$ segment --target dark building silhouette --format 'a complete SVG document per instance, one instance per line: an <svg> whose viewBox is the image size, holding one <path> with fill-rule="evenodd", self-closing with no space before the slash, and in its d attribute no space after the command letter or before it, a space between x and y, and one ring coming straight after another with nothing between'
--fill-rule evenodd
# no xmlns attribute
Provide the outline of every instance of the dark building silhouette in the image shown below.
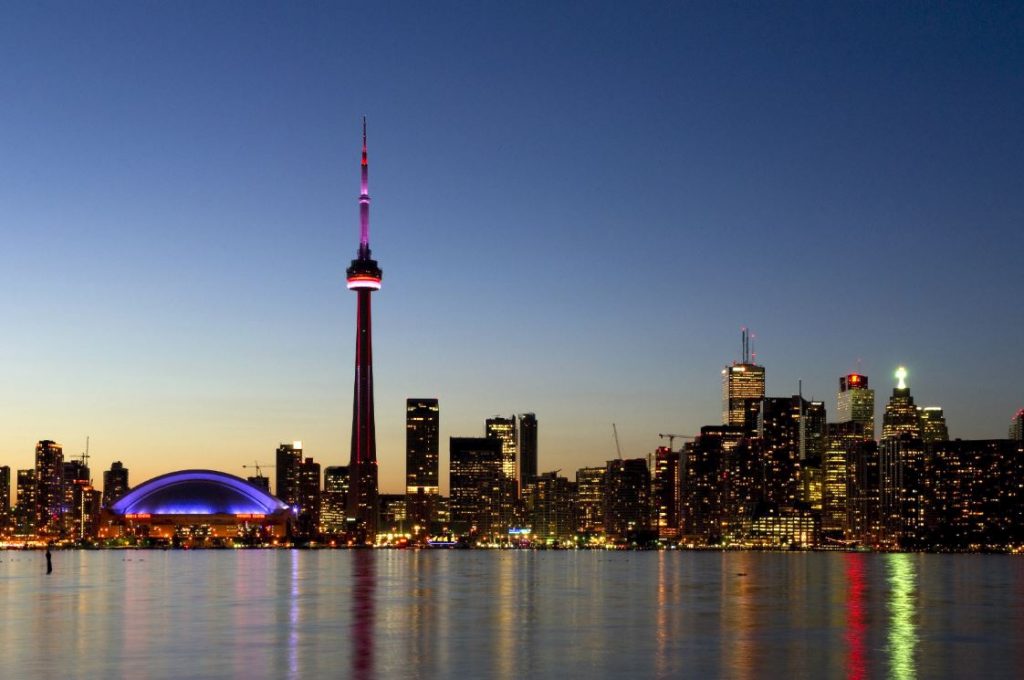
<svg viewBox="0 0 1024 680"><path fill-rule="evenodd" d="M493 438L474 438L452 437L450 441L450 498L449 503L450 525L454 533L462 535L474 532L478 535L505 535L509 526L509 517L503 513L503 509L510 501L508 496L511 489L502 468L503 458L501 439Z"/></svg>
<svg viewBox="0 0 1024 680"><path fill-rule="evenodd" d="M37 527L43 534L56 535L61 534L65 502L64 493L64 481L63 452L61 445L49 440L43 440L37 443L35 454L35 477L37 486L35 515Z"/></svg>
<svg viewBox="0 0 1024 680"><path fill-rule="evenodd" d="M305 536L314 536L319 532L321 503L321 471L320 464L307 457L300 463L298 473L299 483L298 526L301 533Z"/></svg>
<svg viewBox="0 0 1024 680"><path fill-rule="evenodd" d="M605 506L604 527L606 536L613 540L627 540L650 530L650 499L651 479L646 458L608 460L605 478L604 498Z"/></svg>
<svg viewBox="0 0 1024 680"><path fill-rule="evenodd" d="M434 521L434 507L439 491L439 404L436 398L416 399L409 398L406 403L406 514L411 526L420 526L422 532L427 532Z"/></svg>
<svg viewBox="0 0 1024 680"><path fill-rule="evenodd" d="M38 486L35 469L22 469L17 471L17 500L14 515L16 533L20 535L32 534L37 530L39 522Z"/></svg>
<svg viewBox="0 0 1024 680"><path fill-rule="evenodd" d="M538 425L536 415L532 413L526 413L518 415L518 435L520 462L520 488L526 488L538 474Z"/></svg>
<svg viewBox="0 0 1024 680"><path fill-rule="evenodd" d="M11 515L11 498L10 494L11 488L10 484L11 480L9 466L0 466L0 522L3 526L7 524Z"/></svg>
<svg viewBox="0 0 1024 680"><path fill-rule="evenodd" d="M360 219L360 243L357 256L347 270L347 288L357 292L357 318L355 370L350 460L349 464L350 482L346 515L354 524L354 528L361 541L372 542L377 532L379 519L378 482L378 466L376 453L373 382L371 308L371 294L381 288L382 270L372 256L369 241L369 224L368 161L366 134L366 122L364 117L361 166Z"/></svg>
<svg viewBox="0 0 1024 680"><path fill-rule="evenodd" d="M303 459L302 442L296 441L291 444L283 443L277 448L275 456L276 473L275 496L291 507L299 507L301 494L300 485L300 470Z"/></svg>
<svg viewBox="0 0 1024 680"><path fill-rule="evenodd" d="M118 500L130 489L129 480L129 471L119 460L112 463L110 470L104 471L103 480L102 506L108 507ZM265 489L269 492L269 488Z"/></svg>
<svg viewBox="0 0 1024 680"><path fill-rule="evenodd" d="M750 485L749 479L730 479L733 470L745 470L751 453L749 440L745 435L745 426L704 426L691 447L686 448L687 457L684 474L683 496L683 532L689 542L700 544L720 544L727 534L731 535L736 521L737 500L745 496ZM760 476L756 473L753 478L759 481Z"/></svg>

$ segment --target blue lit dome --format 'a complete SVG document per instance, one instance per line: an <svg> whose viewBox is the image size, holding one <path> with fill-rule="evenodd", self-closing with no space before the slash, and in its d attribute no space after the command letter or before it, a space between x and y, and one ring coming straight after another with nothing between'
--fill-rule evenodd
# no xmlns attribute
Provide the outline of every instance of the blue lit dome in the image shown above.
<svg viewBox="0 0 1024 680"><path fill-rule="evenodd" d="M136 487L111 506L113 513L124 515L146 514L151 515L178 515L243 514L270 515L287 509L287 505L278 499L244 480L229 474L208 470L184 470L170 473L153 478Z"/></svg>

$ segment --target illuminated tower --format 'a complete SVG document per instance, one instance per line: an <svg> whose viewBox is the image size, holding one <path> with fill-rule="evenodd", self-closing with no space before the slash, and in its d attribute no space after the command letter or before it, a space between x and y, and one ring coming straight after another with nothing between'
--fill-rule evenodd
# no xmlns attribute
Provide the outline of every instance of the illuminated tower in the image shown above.
<svg viewBox="0 0 1024 680"><path fill-rule="evenodd" d="M723 425L743 427L746 435L753 435L757 429L760 406L765 394L765 368L753 362L748 331L744 328L742 332L742 361L723 368Z"/></svg>
<svg viewBox="0 0 1024 680"><path fill-rule="evenodd" d="M869 388L868 376L852 373L839 378L839 391L837 395L837 423L855 422L863 424L863 433L866 438L874 438L874 390Z"/></svg>
<svg viewBox="0 0 1024 680"><path fill-rule="evenodd" d="M900 366L895 373L898 383L884 411L881 440L893 439L902 434L907 434L915 438L921 438L921 423L920 416L906 383L907 372L905 368Z"/></svg>
<svg viewBox="0 0 1024 680"><path fill-rule="evenodd" d="M368 168L366 134L366 121L363 117L363 142L361 164L360 223L360 242L358 254L347 270L347 288L357 292L357 317L353 415L351 436L350 485L347 503L347 517L356 522L356 531L372 541L376 533L378 522L378 472L376 456L372 364L371 293L380 289L382 271L372 256L369 244L369 217Z"/></svg>

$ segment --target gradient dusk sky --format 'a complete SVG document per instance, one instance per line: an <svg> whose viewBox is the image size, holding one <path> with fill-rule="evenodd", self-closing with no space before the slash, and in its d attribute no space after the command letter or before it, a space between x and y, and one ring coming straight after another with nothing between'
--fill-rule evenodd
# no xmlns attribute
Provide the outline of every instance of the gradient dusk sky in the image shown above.
<svg viewBox="0 0 1024 680"><path fill-rule="evenodd" d="M721 368L740 355L740 326L752 327L772 397L803 391L834 413L838 375L860 368L871 377L880 411L901 362L918 405L943 405L953 438L1005 438L1011 414L1024 405L1024 267L1024 3L451 3L7 3L0 22L0 320L0 464L30 468L36 440L55 439L76 455L91 436L93 477L119 458L130 468L133 483L176 468L207 467L244 475L243 463L272 460L278 442L300 440L322 465L348 464L356 297L345 289L344 270L357 251L360 116L369 117L371 246L384 271L383 289L373 297L377 431L382 491L398 492L404 483L404 399L432 395L441 402L443 488L447 488L447 437L482 435L485 417L533 410L540 421L540 470L572 471L615 457L611 423L617 423L625 456L645 455L661 443L658 432L690 433L721 420Z"/></svg>

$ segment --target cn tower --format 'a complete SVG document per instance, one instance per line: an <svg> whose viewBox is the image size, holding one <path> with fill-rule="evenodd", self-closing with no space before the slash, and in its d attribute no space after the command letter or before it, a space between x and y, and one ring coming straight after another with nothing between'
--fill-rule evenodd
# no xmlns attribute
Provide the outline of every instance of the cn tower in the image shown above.
<svg viewBox="0 0 1024 680"><path fill-rule="evenodd" d="M376 456L372 364L371 293L381 288L382 272L376 261L372 258L369 243L369 218L368 167L366 133L366 121L364 116L361 168L360 219L360 242L358 254L347 270L347 287L357 293L357 320L353 412L349 471L350 483L347 501L346 516L350 522L355 521L355 533L362 541L374 541L378 525L378 472Z"/></svg>

